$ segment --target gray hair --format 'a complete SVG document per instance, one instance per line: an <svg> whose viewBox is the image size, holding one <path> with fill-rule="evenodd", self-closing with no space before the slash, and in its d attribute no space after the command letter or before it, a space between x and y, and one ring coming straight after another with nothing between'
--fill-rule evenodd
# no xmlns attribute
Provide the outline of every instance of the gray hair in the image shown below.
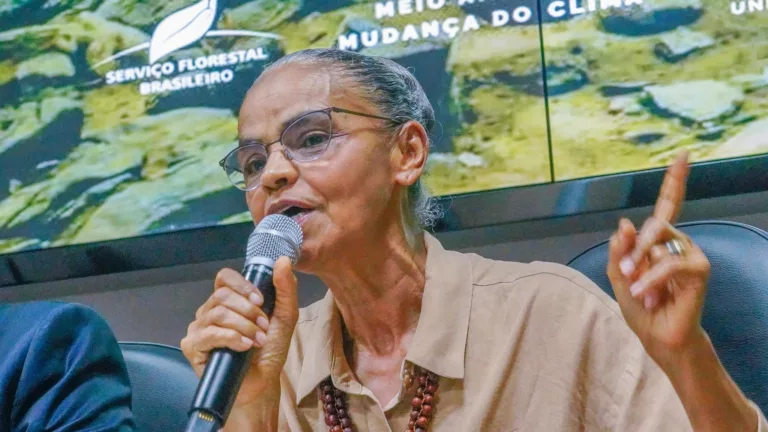
<svg viewBox="0 0 768 432"><path fill-rule="evenodd" d="M423 89L416 79L406 68L387 58L370 56L354 52L335 49L307 49L290 54L279 59L268 67L265 71L292 63L322 63L330 66L343 77L354 81L359 85L358 94L379 109L382 115L400 123L414 120L418 122L430 133L436 121L434 111ZM408 188L401 199L401 212L408 236L433 226L442 215L442 210L428 192L420 178Z"/></svg>

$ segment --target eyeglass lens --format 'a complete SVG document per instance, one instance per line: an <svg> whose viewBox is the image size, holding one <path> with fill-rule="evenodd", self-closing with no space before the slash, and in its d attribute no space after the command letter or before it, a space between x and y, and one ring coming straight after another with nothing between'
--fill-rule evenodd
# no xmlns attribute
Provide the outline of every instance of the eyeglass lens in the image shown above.
<svg viewBox="0 0 768 432"><path fill-rule="evenodd" d="M329 113L325 111L318 111L303 116L292 123L283 131L280 141L285 150L287 157L299 161L308 161L313 160L320 156L327 148L331 138L331 118ZM262 174L266 166L268 155L265 146L258 144L241 146L228 155L225 161L225 168L230 181L238 188L248 190L255 188L259 183Z"/></svg>

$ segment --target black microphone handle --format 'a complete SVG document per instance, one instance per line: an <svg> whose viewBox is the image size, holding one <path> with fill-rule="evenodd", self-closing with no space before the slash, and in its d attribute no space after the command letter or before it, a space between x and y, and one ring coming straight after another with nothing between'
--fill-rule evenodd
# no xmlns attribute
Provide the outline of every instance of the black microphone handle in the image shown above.
<svg viewBox="0 0 768 432"><path fill-rule="evenodd" d="M257 288L263 296L264 300L261 308L269 318L271 317L274 309L276 298L276 292L272 281L273 269L267 265L261 264L252 264L250 265L246 265L242 272L243 276Z"/></svg>
<svg viewBox="0 0 768 432"><path fill-rule="evenodd" d="M190 411L190 418L186 431L218 430L225 423L246 373L249 367L253 349L243 352L238 352L223 348L218 348L213 350L197 388ZM252 264L245 267L242 273L244 277L255 285L260 291L264 298L262 309L270 318L274 308L276 294L272 279L273 269L263 264ZM201 423L200 418L206 421L211 421L215 423L204 429L192 425Z"/></svg>

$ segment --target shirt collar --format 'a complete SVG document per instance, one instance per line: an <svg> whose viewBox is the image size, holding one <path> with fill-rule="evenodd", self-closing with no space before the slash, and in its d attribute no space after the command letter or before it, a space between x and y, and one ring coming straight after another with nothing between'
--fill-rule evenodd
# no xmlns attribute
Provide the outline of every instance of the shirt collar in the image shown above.
<svg viewBox="0 0 768 432"><path fill-rule="evenodd" d="M307 396L314 391L319 383L330 375L331 367L333 362L334 346L341 337L338 314L332 294L329 290L323 299L316 304L317 310L317 317L304 322L300 321L296 326L309 326L306 346L302 350L301 370L297 387L297 405ZM299 339L294 339L293 344Z"/></svg>
<svg viewBox="0 0 768 432"><path fill-rule="evenodd" d="M445 250L436 238L426 232L425 243L427 248L426 279L421 312L415 333L405 359L442 377L457 379L464 379L464 365L473 283L472 267L468 256L457 252ZM307 322L307 342L297 388L297 404L316 389L317 385L330 374L336 387L356 393L360 393L360 386L354 378L347 364L343 353L340 317L330 290L317 306L317 318Z"/></svg>
<svg viewBox="0 0 768 432"><path fill-rule="evenodd" d="M421 313L413 340L406 356L407 360L443 377L459 379L463 379L466 341L468 330L473 283L472 267L468 256L458 252L445 250L437 239L429 234L425 234L425 242L427 247L426 282L423 296Z"/></svg>

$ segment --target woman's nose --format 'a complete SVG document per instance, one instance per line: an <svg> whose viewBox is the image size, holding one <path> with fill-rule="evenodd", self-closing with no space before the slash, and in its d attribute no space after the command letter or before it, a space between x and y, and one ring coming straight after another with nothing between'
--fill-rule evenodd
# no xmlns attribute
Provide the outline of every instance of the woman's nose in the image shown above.
<svg viewBox="0 0 768 432"><path fill-rule="evenodd" d="M273 192L291 184L295 183L298 173L293 163L286 157L284 148L281 146L271 149L269 156L260 180L261 186L269 191Z"/></svg>

